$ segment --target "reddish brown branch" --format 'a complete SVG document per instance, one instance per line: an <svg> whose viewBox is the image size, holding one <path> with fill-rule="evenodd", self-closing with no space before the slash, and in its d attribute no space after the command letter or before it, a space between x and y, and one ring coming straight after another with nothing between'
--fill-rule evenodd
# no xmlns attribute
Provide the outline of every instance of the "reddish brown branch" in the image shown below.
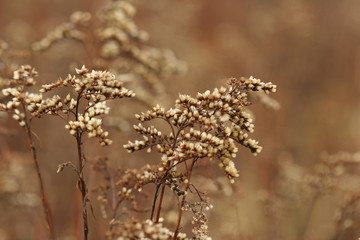
<svg viewBox="0 0 360 240"><path fill-rule="evenodd" d="M81 193L82 213L83 222L84 240L88 240L88 230L87 209L87 187L83 176L84 160L82 149L82 145L81 138L82 135L78 129L78 131L76 137L78 154L79 168L79 172L80 174L78 180L78 187Z"/></svg>
<svg viewBox="0 0 360 240"><path fill-rule="evenodd" d="M156 218L155 223L158 223L159 221L161 209L162 204L163 200L163 198L165 190L165 181L162 186L161 193L158 206Z"/></svg>
<svg viewBox="0 0 360 240"><path fill-rule="evenodd" d="M80 129L77 129L76 137L77 147L78 156L79 170L78 168L79 175L77 185L81 193L81 198L82 214L83 224L84 240L88 240L88 235L89 227L88 229L87 208L87 203L88 199L87 194L87 187L84 178L83 171L85 163L85 158L83 154L82 143L82 133ZM76 114L75 118L77 122L79 115L79 107L80 101L82 94L83 89L78 95L77 99L76 110ZM79 225L76 223L75 221L75 225Z"/></svg>
<svg viewBox="0 0 360 240"><path fill-rule="evenodd" d="M184 189L185 193L182 198L181 202L180 203L178 217L176 227L174 233L173 240L175 240L176 239L179 232L180 225L182 216L183 209L186 197L186 192L188 189L190 185L190 181L193 168L194 165L197 159L198 158L194 158L188 171L187 180L187 182Z"/></svg>
<svg viewBox="0 0 360 240"><path fill-rule="evenodd" d="M41 172L37 158L37 155L35 145L32 138L32 135L28 121L27 120L25 125L26 135L32 157L33 163L37 174L38 180L40 187L40 191L42 202L45 217L48 236L48 238L52 240L55 239L54 235L54 231L52 215L50 209L47 198L45 192L44 182L43 181Z"/></svg>

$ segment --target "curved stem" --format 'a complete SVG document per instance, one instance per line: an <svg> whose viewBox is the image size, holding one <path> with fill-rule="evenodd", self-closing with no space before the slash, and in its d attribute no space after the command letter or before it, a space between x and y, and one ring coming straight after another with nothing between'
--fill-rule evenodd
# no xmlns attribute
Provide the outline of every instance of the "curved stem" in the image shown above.
<svg viewBox="0 0 360 240"><path fill-rule="evenodd" d="M183 209L186 197L186 192L188 189L190 185L190 181L193 168L194 165L197 160L197 158L194 158L188 171L187 182L184 189L185 193L182 198L179 208L178 218L177 220L177 224L175 229L173 238L171 239L175 240L176 239L179 232L180 225L182 216Z"/></svg>
<svg viewBox="0 0 360 240"><path fill-rule="evenodd" d="M37 174L38 180L40 187L40 191L42 202L45 217L48 236L48 238L52 240L56 238L54 236L54 231L52 215L50 209L47 198L45 193L45 189L39 164L37 158L37 154L34 142L33 141L31 129L30 127L30 123L27 118L26 113L25 106L23 105L25 116L25 126L26 136L32 156L33 163Z"/></svg>

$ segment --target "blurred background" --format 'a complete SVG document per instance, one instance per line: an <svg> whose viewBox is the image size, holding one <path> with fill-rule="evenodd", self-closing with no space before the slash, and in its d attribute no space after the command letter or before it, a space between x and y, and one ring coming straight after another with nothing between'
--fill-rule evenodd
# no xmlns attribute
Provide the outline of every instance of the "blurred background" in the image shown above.
<svg viewBox="0 0 360 240"><path fill-rule="evenodd" d="M190 1L138 0L133 2L137 9L135 21L140 28L148 32L150 36L149 45L173 50L176 56L187 63L187 73L170 77L163 81L168 99L163 105L170 107L180 93L193 95L225 84L228 77L253 76L267 82L271 81L278 86L278 91L271 96L281 104L279 111L272 111L257 103L250 107L255 116L255 132L253 136L263 147L262 153L256 157L250 154L247 149L241 149L236 163L240 176L234 185L230 186L216 165L203 167L207 170L197 180L208 193L214 208L209 214L209 231L213 239L355 239L360 236L360 213L355 207L351 223L338 234L333 220L334 210L341 201L343 193L330 194L316 203L311 217L307 218L307 203L303 202L289 210L271 212L267 207L281 179L281 162L285 158L305 171L311 171L319 161L321 153L325 151L331 154L341 151L356 153L360 148L360 2L355 0L338 1L332 0L274 0ZM22 131L12 119L2 116L0 120L0 172L0 239L38 239L37 229L42 227L42 214L37 195L37 184ZM34 122L34 129L41 140L39 146L39 158L55 220L56 231L59 239L72 239L73 199L76 177L70 169L56 175L56 169L59 164L76 158L75 140L66 132L60 120L44 118ZM0 38L8 43L10 49L29 50L32 43L44 37L49 30L68 20L70 14L77 10L95 12L104 1L82 0L71 1L21 0L0 0ZM159 156L155 154L139 153L128 155L121 146L136 136L131 129L134 114L145 110L149 107L127 100L120 100L112 109L112 116L122 116L119 127L109 124L109 128L114 144L106 149L99 147L96 141L89 141L85 150L88 156L107 155L112 165L137 168L147 163L154 163ZM29 63L38 70L40 83L52 82L73 72L73 66L79 66L86 55L78 43L64 41L44 52L20 59L18 63ZM91 233L92 239L100 239L104 236L100 225ZM99 214L92 222L95 227L102 218ZM97 180L94 176L89 181L95 185ZM190 229L184 219L184 229ZM351 172L356 176L356 165ZM284 199L288 199L287 195L281 195ZM96 195L93 202L96 207Z"/></svg>

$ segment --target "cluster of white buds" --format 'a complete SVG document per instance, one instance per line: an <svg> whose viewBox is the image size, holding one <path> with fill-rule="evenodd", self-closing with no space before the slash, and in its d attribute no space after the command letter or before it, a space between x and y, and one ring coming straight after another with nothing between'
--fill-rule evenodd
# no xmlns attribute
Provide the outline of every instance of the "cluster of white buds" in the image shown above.
<svg viewBox="0 0 360 240"><path fill-rule="evenodd" d="M64 113L68 113L69 111L74 110L77 105L77 101L73 98L71 98L70 94L68 94L63 101L64 101L64 103L67 107L68 108L63 110Z"/></svg>
<svg viewBox="0 0 360 240"><path fill-rule="evenodd" d="M161 240L172 239L174 232L163 226L163 218L160 218L158 223L154 223L152 220L148 219L144 221L140 222L136 220L131 220L127 222L123 222L119 223L113 227L111 232L108 232L109 238L111 235L111 239L120 239L118 240L125 239L144 239ZM178 233L177 238L175 239L182 240L188 239L185 233Z"/></svg>
<svg viewBox="0 0 360 240"><path fill-rule="evenodd" d="M20 126L23 127L24 127L26 123L25 121L26 121L25 117L25 113L20 112L18 109L15 109L14 112L13 116L12 116L14 120L18 121Z"/></svg>
<svg viewBox="0 0 360 240"><path fill-rule="evenodd" d="M13 75L13 79L10 81L10 85L11 84L19 86L31 86L35 84L34 76L35 77L39 76L38 75L37 71L29 65L22 65L18 70L14 71Z"/></svg>
<svg viewBox="0 0 360 240"><path fill-rule="evenodd" d="M44 99L39 103L32 107L32 109L34 109L33 113L33 117L40 117L45 114L51 115L53 114L57 114L58 111L62 111L63 107L63 105L61 97L57 95L55 95L52 97Z"/></svg>
<svg viewBox="0 0 360 240"><path fill-rule="evenodd" d="M76 121L69 121L67 125L65 125L65 128L68 129L71 135L75 135L79 132L87 132L87 134L89 138L93 138L95 137L99 138L100 144L103 146L111 145L113 141L107 138L109 133L108 132L103 130L101 126L102 124L102 119L91 117L90 118L88 114L83 115L80 115Z"/></svg>
<svg viewBox="0 0 360 240"><path fill-rule="evenodd" d="M133 40L145 42L149 39L148 33L139 29L133 20L136 10L134 6L130 3L126 1L112 1L100 11L98 15L100 20L102 23L102 27L98 28L96 32L96 37L100 40L102 44L100 52L102 57L106 59L119 57L123 54L124 50L132 55L132 50L139 50L138 46L131 41Z"/></svg>
<svg viewBox="0 0 360 240"><path fill-rule="evenodd" d="M257 79L252 76L249 77L251 78L240 78L240 80L241 88L250 91L263 91L267 94L269 94L271 92L276 92L276 85L272 84L271 82L265 83L263 82L259 79ZM234 82L238 81L236 79L232 79L233 83Z"/></svg>
<svg viewBox="0 0 360 240"><path fill-rule="evenodd" d="M90 71L84 66L80 69L76 69L78 76L73 76L69 75L66 79L60 79L54 83L48 84L42 86L41 92L47 92L60 87L70 87L74 89L77 94L77 98L72 98L69 93L62 101L60 97L56 95L41 102L41 105L37 112L40 114L45 113L51 114L55 113L74 114L75 120L68 121L68 123L64 127L69 130L70 134L79 137L79 134L86 133L89 138L98 138L102 146L110 145L112 142L108 137L108 132L102 129L102 120L97 116L109 114L110 108L106 105L106 101L119 98L132 97L135 95L131 90L126 89L120 81L115 78L115 75L107 71ZM87 103L81 112L80 107L84 105L79 102L82 101L86 101Z"/></svg>
<svg viewBox="0 0 360 240"><path fill-rule="evenodd" d="M146 41L149 37L147 33L141 30L140 31L132 18L133 18L136 12L135 7L131 3L124 1L111 1L108 5L103 8L99 15L100 19L107 28L99 29L98 31L98 35L100 39L105 40L118 35L124 36L116 40L125 40L125 42L120 41L118 42L123 44L131 38L137 39L141 41Z"/></svg>
<svg viewBox="0 0 360 240"><path fill-rule="evenodd" d="M106 66L115 69L120 70L119 74L131 74L133 82L131 88L139 92L138 99L148 106L154 105L154 94L160 99L165 98L165 87L161 80L175 74L180 74L186 72L187 68L186 64L182 61L178 60L173 52L167 49L160 49L144 45L149 40L149 34L138 27L134 20L136 9L130 1L110 1L95 13L77 11L71 14L69 21L52 28L44 38L33 44L33 51L43 51L48 49L53 45L60 41L68 39L84 44L86 49L100 48L94 61L97 68L102 69ZM120 60L123 67L117 68ZM47 91L46 86L44 86L44 91ZM150 89L146 88L144 86L152 88Z"/></svg>
<svg viewBox="0 0 360 240"><path fill-rule="evenodd" d="M27 110L30 114L27 116L31 117L41 108L42 104L42 94L30 93L24 90L27 86L31 86L35 84L34 78L38 75L37 71L29 65L25 65L14 71L13 78L9 81L10 87L2 89L2 94L6 97L12 98L5 103L0 105L0 111L5 111L13 113L13 118L18 121L20 126L23 127L25 126L27 121L26 112Z"/></svg>
<svg viewBox="0 0 360 240"><path fill-rule="evenodd" d="M168 168L190 159L215 158L219 160L219 165L232 182L234 178L239 176L235 164L231 159L236 157L238 150L237 143L249 149L255 155L261 152L262 147L258 145L258 141L248 137L249 133L254 132L254 125L250 114L246 112L246 108L250 103L248 99L249 91L257 91L261 90L267 93L276 91L276 86L270 83L264 83L257 79L252 78L246 79L242 78L238 80L234 79L230 79L230 87L227 88L223 87L202 93L198 93L195 98L188 95L180 95L176 102L175 108L166 110L157 105L153 109L141 114L137 114L136 117L141 123L138 125L134 125L134 129L143 136L144 140L130 142L123 146L130 152L148 148L148 153L155 145L157 151L163 154L161 161L162 168ZM146 127L141 124L154 119L160 119L166 121L170 126L171 132L167 134L159 132L154 126Z"/></svg>
<svg viewBox="0 0 360 240"><path fill-rule="evenodd" d="M16 88L6 88L2 90L3 95L6 96L10 96L13 98L10 100L5 104L0 104L0 109L2 109L4 111L14 109L20 106L21 102L20 99L23 94L22 90L21 92Z"/></svg>
<svg viewBox="0 0 360 240"><path fill-rule="evenodd" d="M81 77L73 76L69 75L66 79L60 79L56 82L51 84L47 84L42 86L41 92L46 92L51 90L60 86L65 86L74 88L77 93L86 99L91 100L95 103L106 100L118 98L129 97L134 97L135 95L133 91L129 90L124 87L122 82L118 81L115 77L115 75L107 71L98 71L92 70L91 72L84 66L80 69L76 69L77 74ZM70 96L66 98L66 102L70 100Z"/></svg>
<svg viewBox="0 0 360 240"><path fill-rule="evenodd" d="M139 169L125 169L123 170L119 180L118 178L115 185L122 188L125 185L128 192L130 188L131 189L141 192L142 191L142 187L150 183L157 183L163 179L166 173L168 179L176 179L180 182L177 183L185 182L184 179L184 175L180 174L173 169L165 173L166 172L158 170L162 167L158 165L151 165L147 164L147 165ZM171 186L170 182L167 182L167 185ZM125 191L121 190L120 192L124 193Z"/></svg>
<svg viewBox="0 0 360 240"><path fill-rule="evenodd" d="M187 202L185 203L182 209L185 211L192 212L193 214L192 220L191 222L193 226L192 231L196 239L200 239L209 240L213 239L209 236L208 229L208 218L205 212L206 211L208 211L213 208L213 205L209 203L209 198L205 195L201 197L201 201L197 202L191 202L193 203Z"/></svg>
<svg viewBox="0 0 360 240"><path fill-rule="evenodd" d="M132 190L130 187L129 189L125 187L124 187L119 191L117 192L117 196L122 200L126 200L131 201L135 199L134 195L132 195Z"/></svg>
<svg viewBox="0 0 360 240"><path fill-rule="evenodd" d="M197 238L198 239L211 240L213 239L209 236L208 229L208 219L206 214L202 211L197 211L199 212L195 212L193 217L192 219L192 223L194 226L192 230L192 232Z"/></svg>

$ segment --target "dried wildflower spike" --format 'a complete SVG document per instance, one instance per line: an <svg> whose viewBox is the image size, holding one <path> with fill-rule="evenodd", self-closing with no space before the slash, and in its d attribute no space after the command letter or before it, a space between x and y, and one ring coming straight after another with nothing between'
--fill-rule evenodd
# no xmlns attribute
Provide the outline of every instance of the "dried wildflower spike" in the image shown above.
<svg viewBox="0 0 360 240"><path fill-rule="evenodd" d="M164 169L170 169L181 162L185 162L190 159L214 158L218 159L220 167L224 169L226 175L231 179L239 176L238 172L232 159L235 158L238 151L237 143L249 149L255 155L261 152L262 147L258 145L258 141L249 138L248 133L254 132L254 126L251 116L246 112L246 108L250 103L248 99L249 92L254 91L262 91L267 93L276 91L276 86L271 83L264 83L257 79L250 77L251 78L230 79L229 88L222 88L197 94L196 98L186 95L180 95L176 102L175 107L166 111L158 106L144 113L138 114L135 117L141 122L149 121L155 118L165 120L170 126L171 132L167 133L159 132L154 126L146 127L141 124L133 126L135 130L144 136L145 140L130 142L123 146L130 152L146 149L150 152L153 147L160 153L165 154L162 158L161 163Z"/></svg>

